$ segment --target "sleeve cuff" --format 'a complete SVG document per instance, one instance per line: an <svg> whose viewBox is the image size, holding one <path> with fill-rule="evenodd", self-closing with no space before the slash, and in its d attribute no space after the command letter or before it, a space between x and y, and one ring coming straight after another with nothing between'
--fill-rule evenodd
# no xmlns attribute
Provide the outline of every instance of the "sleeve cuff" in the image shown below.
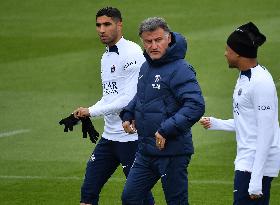
<svg viewBox="0 0 280 205"><path fill-rule="evenodd" d="M159 134L166 139L167 139L167 135L166 134L161 127L158 131Z"/></svg>
<svg viewBox="0 0 280 205"><path fill-rule="evenodd" d="M128 121L132 122L132 121L134 118L134 116L132 115L133 114L125 110L123 110L119 113L121 114L119 115L121 119L123 122Z"/></svg>

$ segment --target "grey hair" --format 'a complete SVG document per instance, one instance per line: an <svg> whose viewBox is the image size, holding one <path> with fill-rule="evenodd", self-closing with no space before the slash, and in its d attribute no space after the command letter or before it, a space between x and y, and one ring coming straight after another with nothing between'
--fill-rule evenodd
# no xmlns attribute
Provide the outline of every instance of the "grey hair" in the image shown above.
<svg viewBox="0 0 280 205"><path fill-rule="evenodd" d="M154 31L159 28L162 28L165 32L169 34L171 31L168 25L164 19L160 17L150 17L141 22L140 26L139 27L139 36L141 36L143 32L150 32Z"/></svg>

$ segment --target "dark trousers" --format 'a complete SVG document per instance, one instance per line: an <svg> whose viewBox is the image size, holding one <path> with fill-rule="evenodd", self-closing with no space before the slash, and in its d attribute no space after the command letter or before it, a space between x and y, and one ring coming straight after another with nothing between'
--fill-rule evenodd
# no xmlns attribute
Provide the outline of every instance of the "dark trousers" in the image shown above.
<svg viewBox="0 0 280 205"><path fill-rule="evenodd" d="M87 164L85 176L83 184L81 188L81 202L90 204L97 205L99 200L99 195L103 186L115 171L120 164L122 165L124 174L127 177L135 158L135 154L138 147L138 141L124 142L120 142L112 141L102 138L101 138L95 148ZM154 205L154 200L151 192L148 192L146 196L144 196L145 200L145 205Z"/></svg>
<svg viewBox="0 0 280 205"><path fill-rule="evenodd" d="M168 205L188 205L188 182L187 167L191 158L190 155L186 156L160 157L154 157L144 156L137 152L135 161L131 169L129 174L123 191L122 198L123 205L143 205L143 198L152 188L156 184L159 179L161 179L163 189L166 201Z"/></svg>
<svg viewBox="0 0 280 205"><path fill-rule="evenodd" d="M233 205L269 205L270 193L271 183L273 179L274 178L270 177L264 176L262 180L262 188L263 196L259 199L252 200L250 197L248 192L249 184L251 177L251 173L249 172L239 171L235 171L234 186L234 200Z"/></svg>

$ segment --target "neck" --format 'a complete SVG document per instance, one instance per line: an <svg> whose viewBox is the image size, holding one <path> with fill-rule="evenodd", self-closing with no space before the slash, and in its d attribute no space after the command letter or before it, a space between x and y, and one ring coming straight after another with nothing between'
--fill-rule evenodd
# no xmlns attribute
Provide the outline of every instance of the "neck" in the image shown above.
<svg viewBox="0 0 280 205"><path fill-rule="evenodd" d="M245 58L241 57L243 58L240 62L238 68L241 71L245 71L250 69L256 66L257 66L258 63L256 58Z"/></svg>
<svg viewBox="0 0 280 205"><path fill-rule="evenodd" d="M119 35L115 40L107 44L108 47L114 46L122 37L122 35Z"/></svg>

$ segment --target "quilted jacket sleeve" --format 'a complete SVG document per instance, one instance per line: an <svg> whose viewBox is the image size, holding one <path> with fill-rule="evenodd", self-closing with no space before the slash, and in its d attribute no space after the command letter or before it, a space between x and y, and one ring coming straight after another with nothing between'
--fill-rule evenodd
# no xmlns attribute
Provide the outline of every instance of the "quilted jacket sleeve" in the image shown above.
<svg viewBox="0 0 280 205"><path fill-rule="evenodd" d="M205 111L205 105L201 90L196 78L195 73L191 65L185 63L179 67L174 73L170 81L170 88L174 96L181 106L179 110L172 116L170 117L162 123L160 129L157 131L166 138L170 136L175 136L190 129L203 115Z"/></svg>

